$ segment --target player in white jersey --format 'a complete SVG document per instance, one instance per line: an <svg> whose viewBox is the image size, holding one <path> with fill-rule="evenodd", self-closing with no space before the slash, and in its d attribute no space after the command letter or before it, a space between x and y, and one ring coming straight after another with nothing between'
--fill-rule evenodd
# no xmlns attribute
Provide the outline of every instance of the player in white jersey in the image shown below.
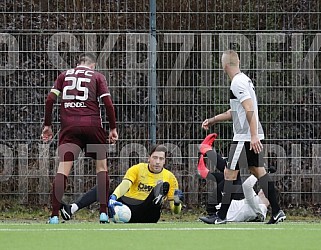
<svg viewBox="0 0 321 250"><path fill-rule="evenodd" d="M216 182L216 187L209 194L207 202L206 209L208 216L203 216L198 219L208 224L213 224L217 218L216 214L220 208L222 199L222 193L224 189L224 170L227 166L227 160L221 156L219 152L215 150L214 145L213 145L217 135L215 132L214 134L210 134L205 138L200 147L200 156L197 170L200 177L207 180ZM239 181L235 181L234 185L241 185L233 199L226 215L226 221L233 222L245 222L249 221L254 222L262 222L265 220L269 203L262 190L262 189L256 194L254 187L258 179L253 175L251 175L242 183L239 172L238 174ZM207 166L210 161L217 171L211 172ZM273 173L277 170L269 165L268 169L269 173ZM203 159L207 157L207 161Z"/></svg>
<svg viewBox="0 0 321 250"><path fill-rule="evenodd" d="M244 194L244 199L237 200L233 199L227 213L226 217L226 221L231 222L262 222L265 220L268 206L269 206L269 202L265 196L262 189L256 194L253 188L257 181L257 179L254 175L250 175L244 182L242 185L242 189ZM198 218L202 221L208 224L213 224L216 219L215 213L208 216L205 216ZM216 206L215 210L220 210L221 203ZM219 185L218 175L214 175Z"/></svg>
<svg viewBox="0 0 321 250"><path fill-rule="evenodd" d="M244 167L248 167L250 171L258 180L259 184L263 190L271 205L272 211L272 216L267 224L275 224L287 218L284 213L280 208L276 197L276 193L274 183L265 169L262 153L263 147L261 141L264 137L263 129L259 121L257 102L253 83L247 76L240 71L238 54L232 50L226 50L222 56L222 67L231 80L230 95L230 109L225 112L215 116L209 119L205 119L201 127L208 130L210 126L222 121L233 120L233 133L234 131L233 142L229 154L228 165L224 172L224 193L220 210L216 214L217 217L212 224L222 224L226 223L226 216L234 194L233 183L236 178L239 171L239 166Z"/></svg>
<svg viewBox="0 0 321 250"><path fill-rule="evenodd" d="M251 141L251 134L249 124L247 121L247 117L246 112L241 103L248 100L252 100L252 110L249 110L250 116L253 116L253 119L255 119L256 134L258 135L259 140L264 140L264 133L261 124L258 119L257 99L255 93L254 86L250 78L244 74L244 73L240 72L235 74L231 83L230 90L230 102L231 112L233 123L233 130L234 134L233 141ZM262 144L258 143L258 148L260 148Z"/></svg>
<svg viewBox="0 0 321 250"><path fill-rule="evenodd" d="M232 201L227 213L226 220L230 222L240 222L253 221L255 220L260 221L264 221L266 217L267 211L267 207L269 206L269 202L265 196L262 188L257 195L253 188L258 179L254 175L250 175L244 182L242 186L245 198L241 200L232 200Z"/></svg>

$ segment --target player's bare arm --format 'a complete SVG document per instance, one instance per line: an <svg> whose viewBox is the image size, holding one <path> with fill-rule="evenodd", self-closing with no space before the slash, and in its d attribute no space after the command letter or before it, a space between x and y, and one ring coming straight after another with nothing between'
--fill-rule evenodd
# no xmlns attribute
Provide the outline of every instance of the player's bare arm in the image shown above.
<svg viewBox="0 0 321 250"><path fill-rule="evenodd" d="M225 112L215 116L211 118L205 119L202 124L202 128L206 130L208 130L210 126L214 125L216 123L224 121L230 120L232 119L231 110L232 109L230 109Z"/></svg>
<svg viewBox="0 0 321 250"><path fill-rule="evenodd" d="M246 112L246 117L250 127L251 138L250 149L251 150L253 149L255 153L259 153L263 150L263 146L258 136L257 121L257 120L253 107L253 103L251 99L247 99L243 101L242 104L243 107Z"/></svg>

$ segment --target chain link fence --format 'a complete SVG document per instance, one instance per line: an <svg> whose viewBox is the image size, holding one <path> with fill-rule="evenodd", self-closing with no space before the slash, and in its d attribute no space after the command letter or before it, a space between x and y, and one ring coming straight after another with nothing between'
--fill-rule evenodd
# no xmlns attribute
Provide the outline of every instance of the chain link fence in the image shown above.
<svg viewBox="0 0 321 250"><path fill-rule="evenodd" d="M157 107L156 112L157 126L156 141L167 145L170 150L168 168L175 173L184 192L188 206L206 202L206 194L211 185L195 176L198 157L198 146L207 133L201 129L201 122L206 118L227 110L229 106L229 82L220 65L220 55L226 48L239 51L242 70L252 78L257 90L261 121L266 133L265 148L267 162L278 168L273 176L280 192L280 200L283 205L319 204L321 196L320 139L320 113L321 93L320 89L321 3L317 0L267 0L217 1L166 0L157 2L156 11L157 57L156 71L157 77ZM0 195L2 199L13 198L24 204L48 204L52 178L55 174L57 165L56 151L59 128L59 114L55 105L53 130L56 134L51 144L42 144L40 137L44 114L45 99L58 74L67 68L75 66L75 60L80 52L91 51L97 54L98 69L107 77L116 111L120 139L116 146L110 146L108 165L113 187L121 181L122 176L131 165L146 159L150 141L150 55L150 6L148 1L113 0L107 1L25 0L21 1L5 0L0 2L0 44L1 48L0 59ZM66 198L74 199L96 184L93 161L81 156L70 175ZM215 126L209 131L220 134L215 146L227 157L232 137L232 124L227 122ZM244 177L248 175L247 170L241 170ZM103 123L107 130L109 123Z"/></svg>

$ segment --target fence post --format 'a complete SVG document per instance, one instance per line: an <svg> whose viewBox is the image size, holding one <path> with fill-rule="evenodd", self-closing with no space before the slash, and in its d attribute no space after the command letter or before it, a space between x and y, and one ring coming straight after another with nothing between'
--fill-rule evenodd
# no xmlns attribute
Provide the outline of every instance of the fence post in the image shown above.
<svg viewBox="0 0 321 250"><path fill-rule="evenodd" d="M156 36L156 0L150 0L150 52L149 70L150 68L149 79L149 96L150 104L149 117L150 129L149 127L150 140L151 144L155 144L156 142L156 115L157 95L156 91L157 93L156 78L157 80L156 71L156 63L157 59L156 50L157 43Z"/></svg>

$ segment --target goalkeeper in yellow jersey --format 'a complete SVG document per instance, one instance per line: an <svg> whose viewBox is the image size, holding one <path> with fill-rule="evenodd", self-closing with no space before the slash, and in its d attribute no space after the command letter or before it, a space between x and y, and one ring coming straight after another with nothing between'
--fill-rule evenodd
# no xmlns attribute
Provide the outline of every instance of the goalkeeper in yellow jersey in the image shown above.
<svg viewBox="0 0 321 250"><path fill-rule="evenodd" d="M147 163L140 163L129 168L126 173L122 181L116 188L110 197L108 202L109 216L112 217L115 213L113 207L125 204L131 209L131 218L129 223L156 223L160 218L162 208L164 200L169 200L171 211L176 214L180 213L182 204L183 195L182 191L178 189L178 183L176 178L173 173L163 167L165 166L167 149L164 145L155 145L151 149ZM64 204L61 209L62 219L69 220L74 213L80 209L90 205L97 200L97 188L96 186L83 196L77 202L70 205Z"/></svg>

